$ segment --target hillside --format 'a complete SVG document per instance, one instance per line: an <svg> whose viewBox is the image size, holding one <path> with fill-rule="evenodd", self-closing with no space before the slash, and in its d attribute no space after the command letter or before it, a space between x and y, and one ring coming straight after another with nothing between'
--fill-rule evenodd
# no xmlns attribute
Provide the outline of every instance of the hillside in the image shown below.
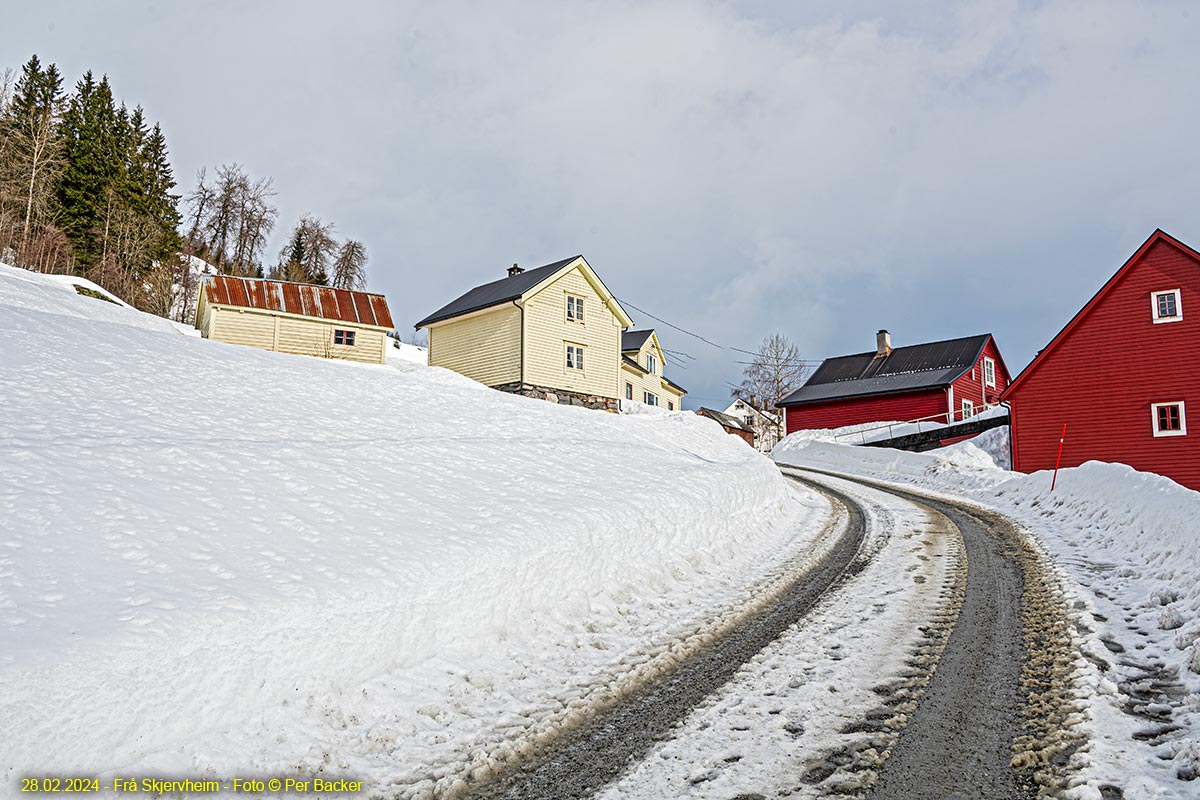
<svg viewBox="0 0 1200 800"><path fill-rule="evenodd" d="M796 551L820 527L826 505L785 485L772 463L711 422L687 413L614 416L502 395L447 371L399 361L369 366L261 352L186 336L167 321L84 295L45 277L0 265L0 721L21 735L0 737L4 787L26 773L229 775L293 769L357 775L408 796L451 781L466 759L589 701L590 692L658 654L671 637L740 598L755 577Z"/></svg>

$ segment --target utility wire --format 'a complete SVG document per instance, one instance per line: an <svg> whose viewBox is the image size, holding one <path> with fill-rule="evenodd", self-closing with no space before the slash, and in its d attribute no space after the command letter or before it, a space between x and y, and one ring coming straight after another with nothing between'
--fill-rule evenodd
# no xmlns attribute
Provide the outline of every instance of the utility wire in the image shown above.
<svg viewBox="0 0 1200 800"><path fill-rule="evenodd" d="M655 320L687 335L691 336L709 345L719 349L729 349L702 336L677 326L638 307L624 300L617 298L619 303L626 305L643 314Z"/></svg>
<svg viewBox="0 0 1200 800"><path fill-rule="evenodd" d="M616 298L618 302L671 328L701 341L717 349L733 351L757 357L762 354L757 351L752 351L732 346L721 345L705 337L676 325L660 317L656 316L621 298ZM820 364L822 361L800 359L799 362L805 365ZM737 361L736 364L750 364L754 362Z"/></svg>

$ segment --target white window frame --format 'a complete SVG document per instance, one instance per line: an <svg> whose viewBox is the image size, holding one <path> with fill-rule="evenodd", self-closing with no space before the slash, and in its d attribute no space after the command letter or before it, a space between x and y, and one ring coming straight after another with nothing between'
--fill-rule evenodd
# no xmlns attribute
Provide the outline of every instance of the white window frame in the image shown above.
<svg viewBox="0 0 1200 800"><path fill-rule="evenodd" d="M961 412L960 414L962 422L975 416L975 406L974 402L968 399L961 399Z"/></svg>
<svg viewBox="0 0 1200 800"><path fill-rule="evenodd" d="M644 404L657 407L659 404L658 396L647 390L643 390L643 400Z"/></svg>
<svg viewBox="0 0 1200 800"><path fill-rule="evenodd" d="M582 372L584 371L584 346L566 342L565 349L565 368L568 370Z"/></svg>
<svg viewBox="0 0 1200 800"><path fill-rule="evenodd" d="M584 298L567 293L566 298L566 317L568 321L583 323L584 319Z"/></svg>
<svg viewBox="0 0 1200 800"><path fill-rule="evenodd" d="M1161 290L1150 292L1150 298L1152 313L1152 319L1155 324L1177 322L1183 320L1183 312L1180 289L1174 289L1170 290ZM1165 295L1173 295L1176 313L1174 316L1160 316L1158 298Z"/></svg>
<svg viewBox="0 0 1200 800"><path fill-rule="evenodd" d="M1179 400L1151 404L1152 427L1153 435L1155 438L1166 437L1187 436L1186 412L1185 401ZM1161 430L1159 427L1159 416L1158 412L1160 408L1175 406L1179 407L1180 423L1180 430Z"/></svg>
<svg viewBox="0 0 1200 800"><path fill-rule="evenodd" d="M647 369L649 373L653 374L657 374L656 368L657 366L657 360L655 355L651 353L647 353Z"/></svg>
<svg viewBox="0 0 1200 800"><path fill-rule="evenodd" d="M989 357L984 357L983 362L983 368L984 384L989 387L996 388L996 365L995 360Z"/></svg>

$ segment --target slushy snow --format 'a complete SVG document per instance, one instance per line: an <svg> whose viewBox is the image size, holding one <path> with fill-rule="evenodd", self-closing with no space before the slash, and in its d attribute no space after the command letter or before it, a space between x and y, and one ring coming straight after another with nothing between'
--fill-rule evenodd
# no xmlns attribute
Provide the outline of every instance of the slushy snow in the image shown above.
<svg viewBox="0 0 1200 800"><path fill-rule="evenodd" d="M1200 649L1200 494L1161 476L1136 471L1124 465L1094 462L1060 472L1053 492L1049 471L1027 475L1003 470L973 439L925 454L834 444L827 435L792 435L778 445L772 455L779 463L868 477L952 498L966 499L1004 513L1022 525L1053 561L1079 616L1081 658L1075 677L1088 694L1087 707L1091 739L1080 757L1085 765L1070 796L1084 800L1101 800L1100 787L1108 783L1124 787L1126 797L1195 798L1200 788ZM1169 712L1169 722L1181 730L1150 736L1164 727L1164 722L1125 712L1132 697L1157 690L1154 685L1166 684L1162 708L1140 707L1139 712ZM982 443L989 451L1004 446L1004 433L991 433Z"/></svg>
<svg viewBox="0 0 1200 800"><path fill-rule="evenodd" d="M429 796L581 707L639 666L669 656L670 642L746 596L758 577L805 548L826 521L827 505L819 496L791 488L772 463L707 419L688 413L612 415L505 395L444 370L394 360L374 366L278 354L185 336L168 321L86 296L43 276L0 265L0 731L0 793L16 792L19 776L32 774L208 776L321 773L362 777L370 795Z"/></svg>

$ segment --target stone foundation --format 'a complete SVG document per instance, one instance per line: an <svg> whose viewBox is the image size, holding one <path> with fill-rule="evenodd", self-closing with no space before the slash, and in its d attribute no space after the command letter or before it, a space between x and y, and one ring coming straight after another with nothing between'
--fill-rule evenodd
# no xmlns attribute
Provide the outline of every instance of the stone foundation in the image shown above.
<svg viewBox="0 0 1200 800"><path fill-rule="evenodd" d="M603 410L615 413L619 412L619 401L615 398L594 395L566 390L549 388L522 383L514 382L491 387L497 390L532 398L552 402L563 405L579 406L592 409Z"/></svg>

